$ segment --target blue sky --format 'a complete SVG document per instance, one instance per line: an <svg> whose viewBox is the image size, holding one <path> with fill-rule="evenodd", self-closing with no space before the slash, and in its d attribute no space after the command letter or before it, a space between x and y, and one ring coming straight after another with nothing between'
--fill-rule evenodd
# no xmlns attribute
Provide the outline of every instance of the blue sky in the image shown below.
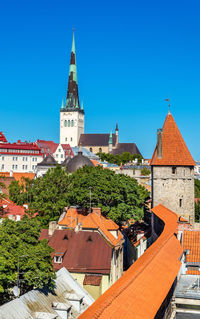
<svg viewBox="0 0 200 319"><path fill-rule="evenodd" d="M136 142L144 157L151 158L156 142L156 129L162 127L168 108L164 99L170 96L172 105L171 110L177 124L194 158L200 159L199 145L200 93L200 2L191 0L157 1L152 0L94 1L41 0L11 1L1 1L0 24L0 128L5 134L8 140L13 142L18 139L34 141L38 138L59 141L59 111L62 100L66 95L73 25L75 29L76 52L78 72L79 95L84 104L86 133L108 133L115 128L115 122L119 125L120 142Z"/></svg>

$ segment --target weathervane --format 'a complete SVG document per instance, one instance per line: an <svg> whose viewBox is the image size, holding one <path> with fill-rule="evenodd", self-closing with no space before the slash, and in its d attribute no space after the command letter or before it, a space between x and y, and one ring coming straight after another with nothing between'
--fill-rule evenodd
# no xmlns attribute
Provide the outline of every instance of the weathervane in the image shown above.
<svg viewBox="0 0 200 319"><path fill-rule="evenodd" d="M170 109L171 105L170 104L170 98L165 99L163 100L166 101L169 103L168 106L169 107L168 114L171 114Z"/></svg>

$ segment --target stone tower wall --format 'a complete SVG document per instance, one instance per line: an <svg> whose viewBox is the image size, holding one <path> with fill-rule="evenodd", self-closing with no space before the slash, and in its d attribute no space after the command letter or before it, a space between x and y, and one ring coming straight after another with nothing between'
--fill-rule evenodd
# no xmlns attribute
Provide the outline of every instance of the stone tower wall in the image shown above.
<svg viewBox="0 0 200 319"><path fill-rule="evenodd" d="M180 166L176 167L170 166L152 166L152 207L153 207L159 204L162 204L179 215L184 217L193 224L194 221L194 167L186 167Z"/></svg>

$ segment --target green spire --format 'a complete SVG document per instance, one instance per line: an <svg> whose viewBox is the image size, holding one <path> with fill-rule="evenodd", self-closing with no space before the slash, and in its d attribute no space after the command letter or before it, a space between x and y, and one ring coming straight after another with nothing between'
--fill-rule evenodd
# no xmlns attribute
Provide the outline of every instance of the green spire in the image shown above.
<svg viewBox="0 0 200 319"><path fill-rule="evenodd" d="M75 29L73 27L72 31L73 29L73 35L72 42L72 46L71 53L72 51L75 55L75 42L74 33Z"/></svg>
<svg viewBox="0 0 200 319"><path fill-rule="evenodd" d="M64 109L65 107L63 101L63 97L62 100L61 109Z"/></svg>
<svg viewBox="0 0 200 319"><path fill-rule="evenodd" d="M112 135L112 130L110 133L109 140L109 144L113 144Z"/></svg>

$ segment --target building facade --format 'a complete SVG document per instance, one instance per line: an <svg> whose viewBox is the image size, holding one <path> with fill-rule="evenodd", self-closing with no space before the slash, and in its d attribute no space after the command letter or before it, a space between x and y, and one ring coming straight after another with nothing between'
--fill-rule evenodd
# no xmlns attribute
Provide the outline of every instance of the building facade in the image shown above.
<svg viewBox="0 0 200 319"><path fill-rule="evenodd" d="M182 216L192 223L194 222L194 169L195 163L184 141L171 113L169 112L166 117L163 128L158 130L157 135L157 144L151 161L152 191L152 208L161 203L171 210L175 211L179 217Z"/></svg>
<svg viewBox="0 0 200 319"><path fill-rule="evenodd" d="M72 45L70 65L67 95L67 97L64 105L62 102L60 113L60 144L69 144L73 147L78 146L80 135L84 133L84 112L83 107L80 107L77 78L76 58L75 51L75 46L74 31L73 36Z"/></svg>
<svg viewBox="0 0 200 319"><path fill-rule="evenodd" d="M23 172L23 173L27 172L34 173L36 170L37 164L42 161L43 157L42 156L41 150L37 145L36 143L30 143L18 141L17 143L1 143L0 146L0 172Z"/></svg>

